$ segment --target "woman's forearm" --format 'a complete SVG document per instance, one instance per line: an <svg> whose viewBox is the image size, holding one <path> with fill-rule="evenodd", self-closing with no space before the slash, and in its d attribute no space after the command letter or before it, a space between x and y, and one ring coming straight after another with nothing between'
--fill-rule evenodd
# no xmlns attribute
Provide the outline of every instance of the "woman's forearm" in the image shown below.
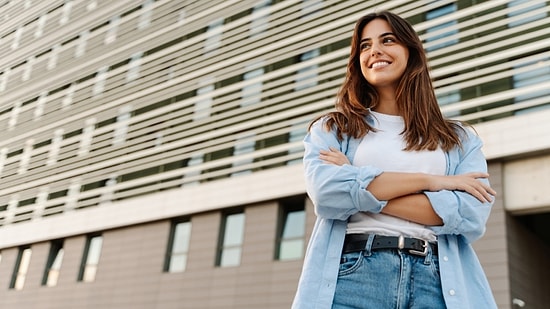
<svg viewBox="0 0 550 309"><path fill-rule="evenodd" d="M467 192L482 202L491 202L496 192L489 185L477 180L480 178L488 178L489 174L482 172L473 172L460 175L434 175L419 173L406 173L384 172L373 179L366 189L374 195L378 200L389 200L404 196L411 194L419 193L423 191L431 191L433 192L442 190L459 191Z"/></svg>
<svg viewBox="0 0 550 309"><path fill-rule="evenodd" d="M428 189L427 176L426 174L418 173L406 173L384 172L372 180L366 189L374 195L378 200L391 200L400 197L420 192Z"/></svg>
<svg viewBox="0 0 550 309"><path fill-rule="evenodd" d="M427 196L421 193L404 196L389 200L385 207L383 208L382 213L425 225L432 226L438 226L443 224L442 220L435 212Z"/></svg>

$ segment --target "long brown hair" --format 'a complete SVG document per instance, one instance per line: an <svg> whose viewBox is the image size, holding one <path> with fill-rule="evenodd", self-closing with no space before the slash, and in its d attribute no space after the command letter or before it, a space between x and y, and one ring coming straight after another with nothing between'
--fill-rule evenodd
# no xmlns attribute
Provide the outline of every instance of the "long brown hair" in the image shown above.
<svg viewBox="0 0 550 309"><path fill-rule="evenodd" d="M409 49L409 57L406 69L398 84L396 98L399 111L404 120L405 126L403 134L406 145L405 150L415 151L422 150L434 150L439 146L446 151L461 144L458 131L462 129L458 123L444 118L439 108L428 69L427 58L420 39L409 22L390 12L384 11L366 15L359 19L356 23L351 42L351 50L344 82L337 95L336 102L336 111L319 117L315 121L326 116L325 127L328 131L335 127L339 139L342 140L344 135L356 138L361 138L369 132L376 130L365 121L365 117L369 114L369 108L374 108L379 103L379 97L374 87L368 83L362 74L359 57L361 52L359 46L363 28L371 21L377 18L387 20L397 39Z"/></svg>

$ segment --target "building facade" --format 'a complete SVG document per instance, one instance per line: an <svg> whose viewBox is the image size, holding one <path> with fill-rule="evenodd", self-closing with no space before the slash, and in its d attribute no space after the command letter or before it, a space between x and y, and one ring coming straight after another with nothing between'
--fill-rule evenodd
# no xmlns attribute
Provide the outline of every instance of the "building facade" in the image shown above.
<svg viewBox="0 0 550 309"><path fill-rule="evenodd" d="M449 117L470 122L483 139L493 187L499 192L485 235L475 246L500 308L548 308L550 280L550 190L550 2L537 0L342 1L324 0L220 0L208 1L164 0L2 0L0 10L0 308L32 308L289 308L296 288L305 249L315 218L313 206L306 196L301 162L302 142L310 119L333 108L335 95L344 75L354 21L373 10L390 10L410 20L424 41L441 110Z"/></svg>

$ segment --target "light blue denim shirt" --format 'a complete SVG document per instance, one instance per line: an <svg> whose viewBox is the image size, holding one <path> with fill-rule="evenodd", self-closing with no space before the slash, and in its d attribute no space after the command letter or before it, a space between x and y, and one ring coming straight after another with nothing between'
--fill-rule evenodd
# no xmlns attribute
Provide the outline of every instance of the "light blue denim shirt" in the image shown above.
<svg viewBox="0 0 550 309"><path fill-rule="evenodd" d="M331 309L336 284L342 248L349 216L361 211L379 213L387 202L377 200L365 187L383 171L371 166L356 167L349 165L340 166L322 163L319 157L320 150L333 147L345 153L351 163L359 143L359 139L349 138L339 141L334 131L325 130L321 120L314 124L304 140L305 149L304 162L307 193L314 203L317 219L309 242L297 291L292 307L294 309ZM443 226L432 227L438 238L440 269L444 297L448 309L486 309L497 308L488 282L471 244L483 235L492 204L481 202L466 192L441 190L437 192L425 192L436 212L444 222ZM478 136L466 128L466 134L461 134L463 146L446 152L447 166L447 174L461 174L474 171L487 172L486 161L481 151L482 143Z"/></svg>

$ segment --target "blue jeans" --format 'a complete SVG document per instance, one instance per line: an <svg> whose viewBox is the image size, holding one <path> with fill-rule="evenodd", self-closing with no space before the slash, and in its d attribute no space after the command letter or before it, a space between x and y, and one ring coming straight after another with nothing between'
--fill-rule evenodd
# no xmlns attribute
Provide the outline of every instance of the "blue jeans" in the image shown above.
<svg viewBox="0 0 550 309"><path fill-rule="evenodd" d="M425 256L413 255L397 249L370 250L370 241L364 251L348 253L342 255L337 284L332 309L339 309L445 309L446 307L443 296L440 277L438 257L430 252Z"/></svg>

